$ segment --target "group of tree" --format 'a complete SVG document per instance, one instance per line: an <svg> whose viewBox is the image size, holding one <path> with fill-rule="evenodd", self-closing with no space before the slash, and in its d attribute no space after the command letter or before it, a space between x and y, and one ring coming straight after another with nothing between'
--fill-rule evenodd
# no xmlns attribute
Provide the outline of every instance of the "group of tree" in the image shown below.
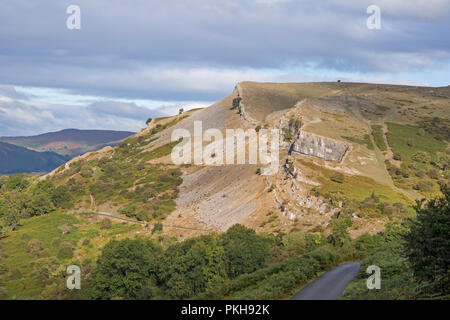
<svg viewBox="0 0 450 320"><path fill-rule="evenodd" d="M366 264L377 264L382 268L385 291L370 292L361 285L360 291L349 291L346 298L406 298L441 297L449 294L450 234L449 188L442 187L443 197L416 206L417 216L387 225L384 232L373 235L365 234L353 240L348 236L348 228L352 222L347 215L332 219L329 237L322 231L312 232L293 231L288 234L280 233L276 235L259 233L240 225L233 226L225 233L196 237L164 247L154 240L146 238L127 239L119 241L112 241L105 246L95 268L89 276L89 298L102 299L186 299L202 297L222 297L237 289L237 297L249 297L253 296L274 297L297 286L299 281L311 280L318 272L344 259L363 259L360 284L368 278L365 272ZM265 294L259 291L258 287L265 288Z"/></svg>
<svg viewBox="0 0 450 320"><path fill-rule="evenodd" d="M197 237L173 244L165 248L153 240L146 238L127 239L119 241L111 241L103 249L96 268L91 276L91 285L90 294L92 298L103 299L123 298L128 299L148 299L158 297L177 299L190 298L212 287L234 278L242 274L253 272L265 265L270 249L274 243L274 238L268 235L261 235L252 230L240 225L235 225L225 233Z"/></svg>
<svg viewBox="0 0 450 320"><path fill-rule="evenodd" d="M65 186L55 186L53 182L46 180L37 181L31 176L23 174L19 174L8 177L2 177L0 184L0 225L4 231L11 231L15 229L19 223L21 219L46 214L53 211L57 208L63 207L69 203L70 195Z"/></svg>

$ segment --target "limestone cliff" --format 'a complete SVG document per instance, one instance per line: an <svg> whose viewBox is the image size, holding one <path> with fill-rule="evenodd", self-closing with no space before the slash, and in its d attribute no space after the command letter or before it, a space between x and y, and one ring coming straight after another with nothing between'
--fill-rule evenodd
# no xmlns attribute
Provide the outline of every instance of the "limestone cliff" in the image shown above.
<svg viewBox="0 0 450 320"><path fill-rule="evenodd" d="M348 150L349 146L347 144L328 138L324 137L301 130L298 135L291 147L291 152L295 155L296 153L306 155L313 156L329 161L334 161L341 162L343 158Z"/></svg>

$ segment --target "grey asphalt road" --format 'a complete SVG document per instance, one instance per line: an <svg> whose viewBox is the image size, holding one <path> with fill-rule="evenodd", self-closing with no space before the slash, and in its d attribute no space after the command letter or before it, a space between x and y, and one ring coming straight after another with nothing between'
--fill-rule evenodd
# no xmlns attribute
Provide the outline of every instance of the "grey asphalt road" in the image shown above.
<svg viewBox="0 0 450 320"><path fill-rule="evenodd" d="M346 263L333 268L309 284L297 293L290 299L294 300L335 300L340 297L345 289L358 274L360 267L360 262L352 262L350 263Z"/></svg>

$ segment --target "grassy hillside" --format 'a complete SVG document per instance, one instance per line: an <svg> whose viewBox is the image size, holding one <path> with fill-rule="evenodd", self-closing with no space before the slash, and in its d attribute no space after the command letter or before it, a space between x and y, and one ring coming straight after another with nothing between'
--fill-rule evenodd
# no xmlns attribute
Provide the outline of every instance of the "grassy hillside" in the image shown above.
<svg viewBox="0 0 450 320"><path fill-rule="evenodd" d="M114 150L89 154L84 157L71 161L67 166L61 167L48 178L57 185L66 185L71 195L71 203L77 209L103 209L110 212L123 214L130 217L145 221L159 221L165 218L169 213L175 209L175 204L174 200L178 194L177 188L182 182L181 176L182 172L175 166L159 163L158 159L170 154L173 147L177 142L171 143L155 148L150 147L157 139L160 132L183 118L184 117L176 117L164 125L156 124L153 129L137 136L130 137L118 144Z"/></svg>
<svg viewBox="0 0 450 320"><path fill-rule="evenodd" d="M344 83L293 83L283 84L243 82L230 96L203 110L150 121L147 128L117 144L114 148L106 148L77 157L40 179L25 175L0 178L0 231L5 238L0 240L0 297L17 298L123 298L164 299L206 298L278 299L285 298L330 267L343 261L373 257L392 262L405 277L405 259L397 257L399 242L387 243L404 231L397 228L404 219L414 216L413 200L441 195L439 185L449 183L449 102L447 89ZM173 128L192 130L194 121L203 121L203 128L278 128L289 136L281 136L280 165L278 173L262 177L260 166L247 164L216 166L192 165L175 166L170 162L170 153L177 142L170 142ZM289 154L290 143L297 138L298 128L322 139L348 144L348 148L342 161L326 161L320 153L334 152L310 143L310 154ZM64 285L64 267L74 262L86 270L85 286L87 291L68 293ZM253 120L240 113L233 102L239 92L244 110ZM95 212L102 211L111 214L106 223ZM118 216L129 218L134 224L115 222ZM392 297L418 297L406 291ZM117 266L137 266L126 272Z"/></svg>
<svg viewBox="0 0 450 320"><path fill-rule="evenodd" d="M8 174L26 172L49 172L68 160L67 158L52 152L38 152L21 147L6 143L0 142L0 174Z"/></svg>
<svg viewBox="0 0 450 320"><path fill-rule="evenodd" d="M140 225L132 225L114 222L107 228L102 227L101 220L96 220L86 214L70 215L58 211L41 216L37 216L23 220L19 229L0 241L0 285L7 294L1 298L16 299L36 298L51 295L56 286L51 279L65 272L65 266L72 264L81 264L86 267L94 262L99 252L99 247L103 246L109 239L118 238L133 234L139 229Z"/></svg>

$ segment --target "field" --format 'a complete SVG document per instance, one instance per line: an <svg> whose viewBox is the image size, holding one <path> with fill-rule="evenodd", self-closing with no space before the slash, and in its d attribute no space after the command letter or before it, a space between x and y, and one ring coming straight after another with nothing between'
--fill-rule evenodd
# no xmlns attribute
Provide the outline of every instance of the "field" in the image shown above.
<svg viewBox="0 0 450 320"><path fill-rule="evenodd" d="M436 140L433 136L422 129L421 128L408 125L404 125L395 123L388 123L388 131L387 136L388 142L394 153L400 153L403 158L408 161L412 161L415 153L420 151L427 152L431 157L435 157L436 153L445 151L445 143L442 141Z"/></svg>
<svg viewBox="0 0 450 320"><path fill-rule="evenodd" d="M141 227L135 224L131 225L113 222L109 228L102 229L100 221L89 219L89 215L79 215L67 214L58 211L42 216L38 216L23 220L19 229L14 232L10 233L8 237L0 241L0 286L6 290L6 299L23 299L36 297L42 294L50 295L52 290L58 285L50 281L50 276L65 273L65 267L77 262L86 265L94 263L101 247L110 239L132 234ZM58 278L64 284L64 276Z"/></svg>

